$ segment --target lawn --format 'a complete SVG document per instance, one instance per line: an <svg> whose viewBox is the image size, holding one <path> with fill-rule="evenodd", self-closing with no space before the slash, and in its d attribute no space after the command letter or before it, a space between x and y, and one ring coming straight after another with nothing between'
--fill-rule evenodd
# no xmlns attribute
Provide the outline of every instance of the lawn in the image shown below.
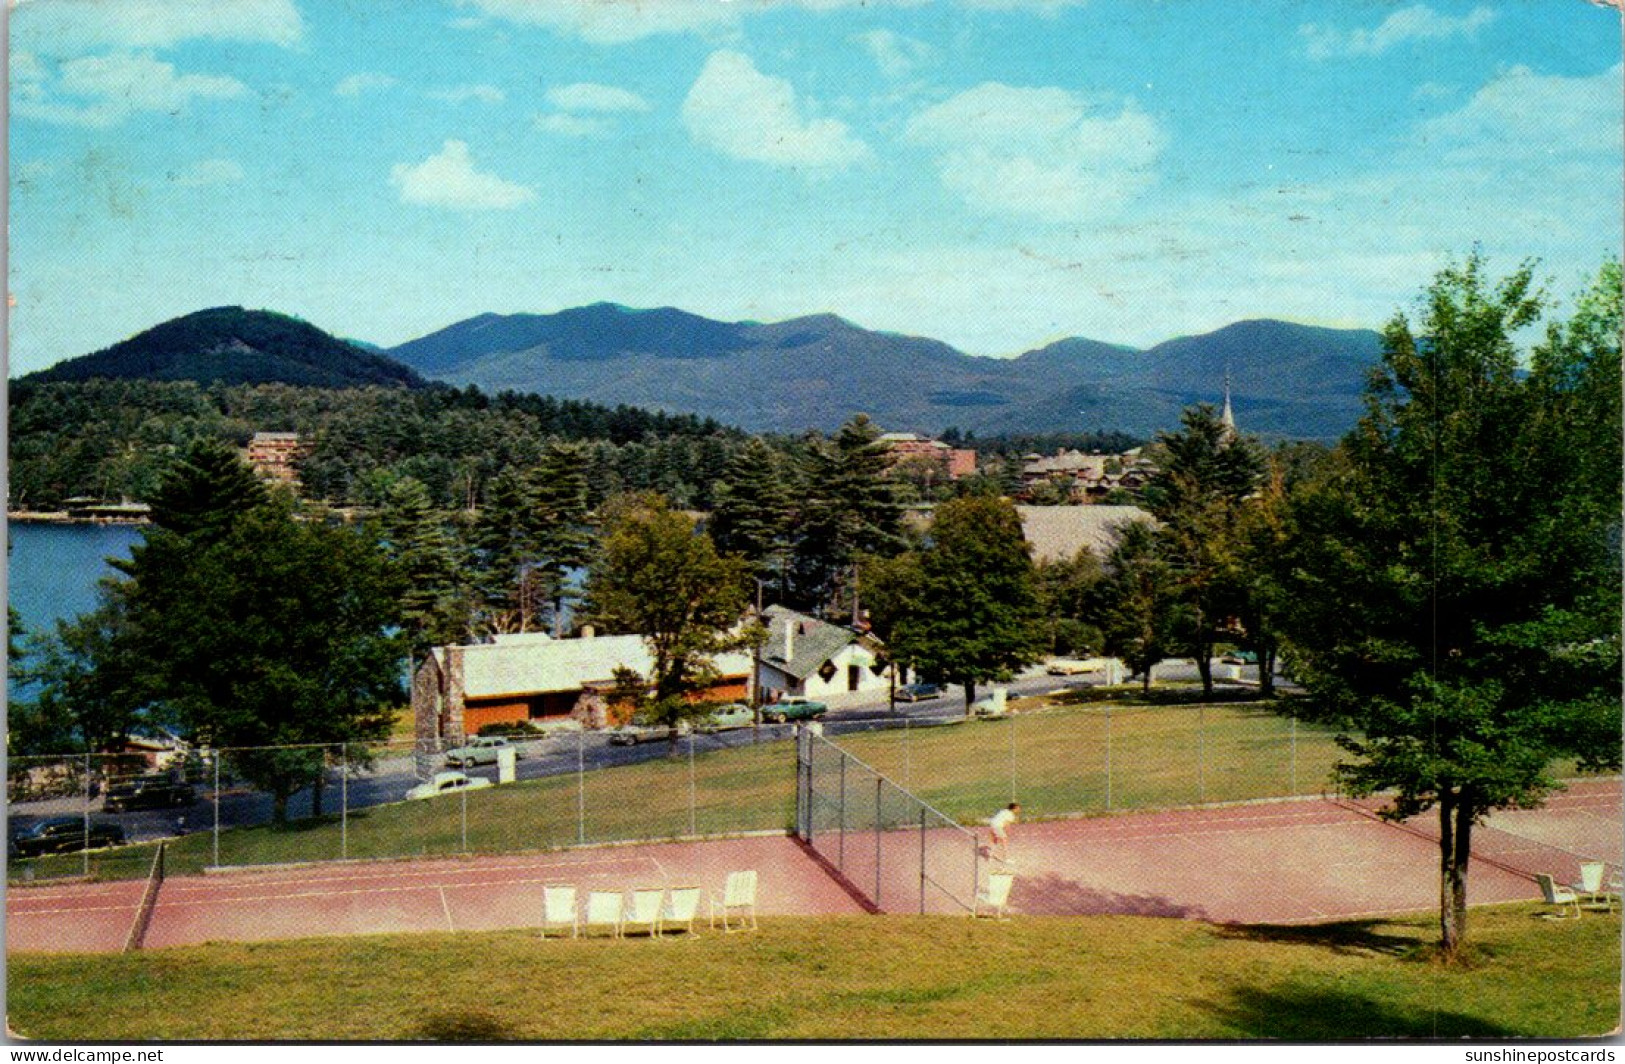
<svg viewBox="0 0 1625 1064"><path fill-rule="evenodd" d="M1470 963L1447 967L1432 958L1435 918L1371 919L1306 927L1218 927L1190 921L1127 917L1030 918L990 923L943 917L770 918L756 934L703 933L693 940L541 940L529 932L336 938L260 944L216 944L113 956L14 955L8 959L9 1023L22 1036L51 1041L230 1039L402 1040L1113 1039L1573 1038L1606 1034L1619 1024L1620 919L1610 914L1559 923L1535 918L1536 906L1512 905L1474 909Z"/></svg>

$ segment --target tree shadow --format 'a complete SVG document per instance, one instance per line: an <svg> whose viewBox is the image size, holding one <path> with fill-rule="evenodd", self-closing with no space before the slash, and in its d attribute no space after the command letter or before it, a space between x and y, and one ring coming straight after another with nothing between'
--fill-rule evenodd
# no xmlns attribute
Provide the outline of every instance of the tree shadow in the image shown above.
<svg viewBox="0 0 1625 1064"><path fill-rule="evenodd" d="M1163 896L1144 894L1127 894L1090 888L1055 873L1024 877L1018 870L1011 891L1011 908L1024 915L1128 915L1204 919L1206 914L1204 909L1177 903Z"/></svg>
<svg viewBox="0 0 1625 1064"><path fill-rule="evenodd" d="M1425 945L1416 935L1414 928L1407 928L1386 920L1370 919L1307 925L1245 924L1216 925L1214 932L1219 938L1318 948L1339 955L1362 955L1401 956L1418 954ZM1383 928L1398 928L1402 933L1386 933Z"/></svg>
<svg viewBox="0 0 1625 1064"><path fill-rule="evenodd" d="M1378 1001L1358 993L1297 985L1267 988L1244 987L1233 992L1229 1003L1199 1005L1246 1038L1263 1038L1315 1042L1363 1039L1411 1039L1506 1038L1518 1032L1471 1016L1421 1005L1409 1006Z"/></svg>
<svg viewBox="0 0 1625 1064"><path fill-rule="evenodd" d="M406 1036L406 1040L445 1043L476 1043L514 1041L520 1036L511 1024L488 1013L465 1009L456 1011L445 1011L434 1014L423 1020Z"/></svg>

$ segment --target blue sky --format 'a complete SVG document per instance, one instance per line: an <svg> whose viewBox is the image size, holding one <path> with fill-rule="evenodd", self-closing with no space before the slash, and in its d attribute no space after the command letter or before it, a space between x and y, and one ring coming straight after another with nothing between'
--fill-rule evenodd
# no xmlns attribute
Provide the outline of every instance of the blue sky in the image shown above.
<svg viewBox="0 0 1625 1064"><path fill-rule="evenodd" d="M391 346L480 312L546 312L600 300L759 321L832 311L868 327L937 337L975 354L1010 355L1071 334L1141 345L1255 316L1374 328L1409 303L1440 265L1479 243L1501 268L1537 256L1557 292L1571 291L1621 246L1622 112L1620 13L1579 0L1396 3L1158 0L666 0L638 3L595 0L23 0L10 18L11 375L95 350L175 315L226 303L280 310L339 334Z"/></svg>

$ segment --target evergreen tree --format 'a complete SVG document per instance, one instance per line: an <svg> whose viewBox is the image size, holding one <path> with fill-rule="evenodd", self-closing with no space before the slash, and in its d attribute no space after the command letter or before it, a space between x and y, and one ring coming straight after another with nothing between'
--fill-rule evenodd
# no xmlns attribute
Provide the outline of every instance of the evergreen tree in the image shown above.
<svg viewBox="0 0 1625 1064"><path fill-rule="evenodd" d="M762 439L753 438L728 461L716 492L716 504L707 528L719 551L740 555L750 563L755 577L764 581L780 577L784 568L791 512L790 496L775 453Z"/></svg>
<svg viewBox="0 0 1625 1064"><path fill-rule="evenodd" d="M1495 282L1476 255L1439 273L1421 303L1416 324L1401 313L1385 329L1383 363L1368 387L1366 413L1323 478L1294 499L1284 629L1290 640L1295 673L1315 696L1306 711L1337 728L1352 760L1337 767L1344 787L1354 794L1394 793L1385 814L1398 819L1437 809L1440 840L1441 948L1448 957L1459 951L1467 931L1467 881L1473 828L1493 809L1533 806L1559 785L1554 772L1561 758L1617 772L1620 762L1620 295L1618 267L1608 267L1569 323L1552 327L1524 376L1514 338L1537 322L1544 305L1527 266Z"/></svg>
<svg viewBox="0 0 1625 1064"><path fill-rule="evenodd" d="M533 476L534 498L542 522L538 544L539 556L534 567L540 573L543 585L551 590L550 607L555 636L562 635L566 603L573 597L570 585L571 576L586 566L592 555L593 537L589 521L588 454L581 445L555 442L547 447Z"/></svg>
<svg viewBox="0 0 1625 1064"><path fill-rule="evenodd" d="M472 607L467 559L445 513L433 507L428 489L414 478L401 478L386 489L378 520L380 539L386 555L391 559L400 585L399 602L413 660L420 660L432 647L466 640Z"/></svg>
<svg viewBox="0 0 1625 1064"><path fill-rule="evenodd" d="M858 612L855 576L859 554L891 556L906 546L901 530L901 512L892 482L887 478L888 459L886 446L879 442L880 431L861 413L841 427L832 441L809 439L805 484L796 523L793 562L793 597L806 604L836 614L843 588L855 618Z"/></svg>
<svg viewBox="0 0 1625 1064"><path fill-rule="evenodd" d="M229 447L209 439L196 439L188 446L165 471L150 501L152 522L159 527L183 535L217 536L239 518L267 500L268 492L249 467Z"/></svg>
<svg viewBox="0 0 1625 1064"><path fill-rule="evenodd" d="M1150 525L1137 521L1124 524L1105 563L1105 576L1099 590L1099 614L1107 652L1123 659L1132 673L1143 677L1143 690L1150 692L1152 667L1169 656L1175 646L1177 621L1180 608L1174 574L1164 555L1164 545Z"/></svg>
<svg viewBox="0 0 1625 1064"><path fill-rule="evenodd" d="M485 624L493 631L531 631L535 626L544 604L552 599L553 589L547 582L547 573L537 564L542 554L542 545L547 529L547 515L537 496L534 478L521 470L505 469L489 482L474 530L479 559L478 586L483 603Z"/></svg>

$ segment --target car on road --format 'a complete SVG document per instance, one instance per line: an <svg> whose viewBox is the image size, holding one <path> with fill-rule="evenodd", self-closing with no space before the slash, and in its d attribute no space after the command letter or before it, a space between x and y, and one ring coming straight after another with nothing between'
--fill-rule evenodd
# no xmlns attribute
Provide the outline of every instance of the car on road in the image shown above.
<svg viewBox="0 0 1625 1064"><path fill-rule="evenodd" d="M933 683L917 682L898 688L896 696L898 701L915 702L936 699L943 695L944 689L941 685Z"/></svg>
<svg viewBox="0 0 1625 1064"><path fill-rule="evenodd" d="M490 780L480 777L471 777L461 772L447 771L437 773L427 782L414 786L406 792L405 798L409 800L424 799L447 794L487 788L493 786Z"/></svg>
<svg viewBox="0 0 1625 1064"><path fill-rule="evenodd" d="M792 720L812 720L824 715L828 709L826 704L800 696L787 696L772 704L763 707L763 719L781 723Z"/></svg>
<svg viewBox="0 0 1625 1064"><path fill-rule="evenodd" d="M520 756L520 751L507 736L479 736L461 746L448 751L445 757L447 765L458 768L497 763L500 749L510 748L514 749L516 758Z"/></svg>
<svg viewBox="0 0 1625 1064"><path fill-rule="evenodd" d="M708 716L700 721L698 730L702 733L711 734L727 730L732 730L752 726L755 721L755 714L750 706L742 703L733 703L720 706Z"/></svg>
<svg viewBox="0 0 1625 1064"><path fill-rule="evenodd" d="M1255 652L1250 650L1237 650L1226 653L1218 659L1222 664L1233 665L1257 665L1257 656Z"/></svg>
<svg viewBox="0 0 1625 1064"><path fill-rule="evenodd" d="M58 816L44 819L15 831L12 836L10 849L15 856L24 858L120 845L125 842L124 828L119 824L92 821L87 825L83 816Z"/></svg>
<svg viewBox="0 0 1625 1064"><path fill-rule="evenodd" d="M129 810L171 808L190 805L196 801L196 793L192 785L167 774L139 776L111 783L107 788L104 798L104 812L120 812Z"/></svg>

